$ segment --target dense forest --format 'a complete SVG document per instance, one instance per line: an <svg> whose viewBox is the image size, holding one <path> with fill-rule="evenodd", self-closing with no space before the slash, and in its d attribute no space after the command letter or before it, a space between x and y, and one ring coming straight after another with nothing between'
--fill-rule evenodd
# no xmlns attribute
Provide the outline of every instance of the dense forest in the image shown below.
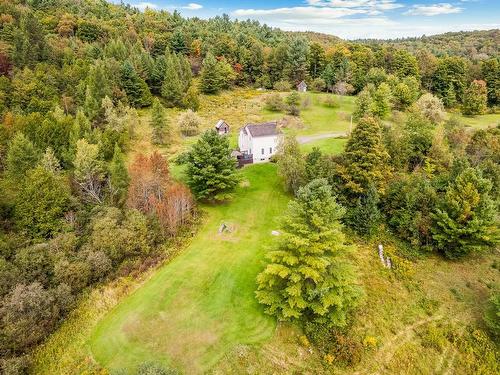
<svg viewBox="0 0 500 375"><path fill-rule="evenodd" d="M259 280L258 300L280 319L302 319L311 337L317 337L323 324L346 326L350 309L354 308L363 291L349 285L355 277L351 268L328 252L332 243L343 243L342 225L358 235L370 238L382 225L404 244L455 259L489 249L496 243L500 202L500 129L469 131L453 118L445 122L445 109L470 116L496 112L500 101L499 30L449 34L405 40L348 42L314 33L288 33L251 21L234 21L225 15L207 20L183 18L176 12L137 9L97 0L0 1L0 354L4 373L20 373L29 367L29 352L55 330L74 305L76 298L91 285L137 271L164 259L168 247L185 237L197 220L196 201L211 202L227 200L237 183L228 143L213 132L205 133L179 163L187 164L188 179L184 184L172 178L165 154L139 155L128 163L126 155L138 123L138 109L151 108L154 144L168 144L175 125L187 137L198 133L196 112L203 98L237 86L288 91L304 79L314 91L357 96L354 119L357 123L341 156L322 155L318 150L302 156L294 139L286 138L277 168L287 190L294 196L283 231L295 248L283 240ZM290 259L305 254L297 237L306 236L311 248L310 261L319 253L323 257L308 270L317 284L315 290L308 281L282 280ZM298 115L301 100L295 92L282 101L280 95L267 98L269 109ZM173 124L165 115L166 106L185 109L179 124ZM497 313L489 321L498 335L498 297L492 298ZM301 288L316 297L303 301L296 295ZM340 280L324 273L332 268L344 276ZM384 121L395 115L394 127ZM317 298L327 288L329 298ZM204 171L209 164L214 172L212 176ZM275 288L286 288L288 295Z"/></svg>

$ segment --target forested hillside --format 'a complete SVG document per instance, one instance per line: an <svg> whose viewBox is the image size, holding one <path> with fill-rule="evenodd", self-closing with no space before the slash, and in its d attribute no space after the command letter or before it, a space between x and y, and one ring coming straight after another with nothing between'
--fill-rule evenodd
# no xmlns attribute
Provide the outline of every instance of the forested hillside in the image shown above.
<svg viewBox="0 0 500 375"><path fill-rule="evenodd" d="M60 326L79 298L92 287L126 275L134 276L172 256L173 250L195 234L198 217L197 201L208 205L230 200L238 183L228 141L209 131L198 137L202 129L198 112L214 95L242 87L290 92L303 80L311 90L328 96L320 108L338 107L341 96L357 95L353 119L356 125L341 156L325 155L317 150L302 156L294 138L288 136L277 162L279 176L293 201L282 231L298 245L305 235L313 248L322 256L309 270L317 286L290 278L293 288L275 291L280 273L290 259L305 253L281 242L259 280L257 300L281 320L307 319L306 330L327 357L331 333L322 332L322 325L349 327L350 314L363 294L349 265L336 259L336 253L348 254L343 225L357 238L369 238L380 230L415 251L434 253L445 258L458 259L493 249L497 241L500 176L499 128L471 131L448 113L467 116L496 115L500 99L499 31L447 34L411 40L347 42L313 33L288 33L251 21L234 21L225 15L207 20L182 18L177 12L136 9L99 0L57 0L31 1L1 0L0 7L0 353L2 370L8 374L22 373L31 367L30 352ZM264 99L267 112L295 118L312 104L294 91L286 96L274 92ZM129 153L145 122L152 130L150 144L163 151L148 154ZM498 294L493 293L489 327L498 334ZM186 154L177 155L168 148L180 137L194 147ZM174 178L168 160L174 160L185 168L186 179ZM297 298L298 291L307 290L312 297L305 302ZM321 273L326 269L340 272L342 280ZM296 296L298 302L292 309L285 305ZM180 112L179 117L168 116L170 110ZM321 203L328 209L319 215Z"/></svg>

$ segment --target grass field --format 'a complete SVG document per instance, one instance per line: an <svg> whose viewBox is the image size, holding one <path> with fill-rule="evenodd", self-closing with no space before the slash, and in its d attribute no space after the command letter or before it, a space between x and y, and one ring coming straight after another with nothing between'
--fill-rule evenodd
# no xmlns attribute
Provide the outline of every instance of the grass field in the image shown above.
<svg viewBox="0 0 500 375"><path fill-rule="evenodd" d="M387 374L462 374L491 373L492 367L482 367L482 362L491 361L492 351L480 351L474 335L464 340L466 329L481 326L481 315L490 290L499 283L499 271L493 266L499 250L465 262L449 262L436 255L425 255L412 261L398 257L398 244L383 236L368 244L350 236L356 247L353 257L367 295L354 317L350 335L360 343L370 337L371 346L362 346L361 362L352 367L330 366L303 341L300 328L291 324L278 324L264 314L254 298L255 277L261 269L265 251L272 241L271 230L276 229L289 197L284 194L277 177L275 164L247 166L238 172L242 180L232 201L219 206L203 206L202 224L186 248L169 263L138 278L125 278L93 290L57 331L36 353L34 373L42 375L106 374L102 367L110 370L126 368L129 372L142 361L157 361L190 374L209 372L216 374ZM252 90L239 90L205 98L199 113L203 120L203 128L211 128L218 118L225 118L232 126L231 140L235 146L237 130L243 123L263 121L284 115L263 111L262 93ZM324 94L308 94L312 97L311 107L301 112L302 128L294 129L297 135L310 135L349 130L344 114L352 110L353 98L344 98L340 107L323 107ZM155 148L150 141L149 112L141 111L141 120L130 148L129 158L136 152L152 152ZM324 138L300 145L304 153L317 146L325 153L338 153L345 147L346 139ZM177 135L172 146L159 148L170 159L196 141L196 137L184 138ZM381 242L392 256L396 268L392 271L381 267L375 247ZM498 115L485 115L469 119L469 126L484 127L498 120ZM183 179L183 168L172 163L171 171L174 178ZM218 234L218 228L223 221L233 228L231 233ZM169 110L169 116L174 124L178 111Z"/></svg>
<svg viewBox="0 0 500 375"><path fill-rule="evenodd" d="M238 344L259 344L271 338L275 327L275 321L264 314L254 297L255 279L260 269L265 249L272 239L271 231L277 228L277 219L285 208L288 198L277 183L275 165L267 164L248 167L241 171L242 184L237 190L233 201L225 205L204 207L205 223L189 247L174 261L161 269L137 291L127 298L98 324L89 343L92 354L99 363L110 369L125 368L131 369L142 362L153 360L181 368L190 373L199 373L211 367L227 352ZM218 234L220 223L227 223L232 229L231 233Z"/></svg>
<svg viewBox="0 0 500 375"><path fill-rule="evenodd" d="M303 144L302 143L301 148L302 152L307 153L311 152L314 147L318 148L325 154L338 154L342 152L347 142L347 139L333 138L326 138Z"/></svg>

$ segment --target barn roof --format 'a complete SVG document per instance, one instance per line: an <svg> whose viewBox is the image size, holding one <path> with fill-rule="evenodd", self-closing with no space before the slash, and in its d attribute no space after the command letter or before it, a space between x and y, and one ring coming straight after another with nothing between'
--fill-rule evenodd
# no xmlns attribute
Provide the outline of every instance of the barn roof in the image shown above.
<svg viewBox="0 0 500 375"><path fill-rule="evenodd" d="M248 131L252 137L260 137L276 135L280 133L277 127L277 123L275 120L274 122L270 122L259 124L248 124L244 127L243 131Z"/></svg>
<svg viewBox="0 0 500 375"><path fill-rule="evenodd" d="M304 86L307 87L307 85L305 81L302 81L296 86L301 87L301 86L304 87Z"/></svg>
<svg viewBox="0 0 500 375"><path fill-rule="evenodd" d="M220 129L221 126L225 124L226 125L229 127L229 126L225 121L221 119L221 120L218 121L215 126L216 129Z"/></svg>

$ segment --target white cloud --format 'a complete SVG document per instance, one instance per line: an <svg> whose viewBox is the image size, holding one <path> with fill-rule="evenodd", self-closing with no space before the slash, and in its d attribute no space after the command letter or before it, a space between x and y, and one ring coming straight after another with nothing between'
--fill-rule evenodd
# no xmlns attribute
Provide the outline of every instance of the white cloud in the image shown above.
<svg viewBox="0 0 500 375"><path fill-rule="evenodd" d="M140 2L135 4L131 4L132 6L137 8L142 11L143 11L148 8L151 9L175 9L192 10L190 11L199 10L203 8L204 7L200 4L196 3L190 3L186 5L182 6L178 5L174 5L160 6L154 3L148 2Z"/></svg>
<svg viewBox="0 0 500 375"><path fill-rule="evenodd" d="M306 2L311 6L323 7L340 8L360 8L378 10L389 10L404 7L404 5L400 4L395 0L307 0Z"/></svg>
<svg viewBox="0 0 500 375"><path fill-rule="evenodd" d="M447 14L462 13L463 8L455 6L451 4L447 3L437 3L439 4L423 5L413 5L408 11L404 13L405 15L422 16L434 16L438 15Z"/></svg>
<svg viewBox="0 0 500 375"><path fill-rule="evenodd" d="M204 7L200 4L194 3L189 3L187 6L181 7L182 9L191 10L198 10L203 8Z"/></svg>
<svg viewBox="0 0 500 375"><path fill-rule="evenodd" d="M143 11L147 8L152 9L156 9L160 8L156 4L148 2L139 2L141 3L133 4L134 8L135 7L142 11Z"/></svg>
<svg viewBox="0 0 500 375"><path fill-rule="evenodd" d="M253 18L258 17L261 19L271 19L269 20L279 19L290 22L304 22L305 20L328 21L347 16L358 14L365 14L369 11L362 9L338 8L297 7L291 7L289 8L261 9L237 9L232 13L236 16L248 17Z"/></svg>

